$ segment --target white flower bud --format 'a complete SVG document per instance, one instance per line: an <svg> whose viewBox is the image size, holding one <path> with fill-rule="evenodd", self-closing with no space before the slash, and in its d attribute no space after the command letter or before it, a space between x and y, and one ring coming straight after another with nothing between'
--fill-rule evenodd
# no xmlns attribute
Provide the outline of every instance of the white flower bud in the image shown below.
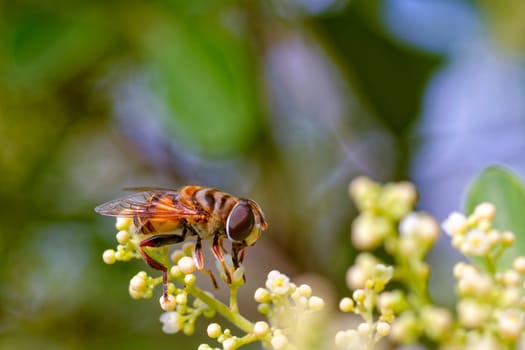
<svg viewBox="0 0 525 350"><path fill-rule="evenodd" d="M371 192L374 188L376 186L374 182L368 178L364 176L355 177L351 182L349 186L349 193L354 199L358 199L362 198Z"/></svg>
<svg viewBox="0 0 525 350"><path fill-rule="evenodd" d="M103 252L103 259L104 263L109 264L114 264L116 261L116 257L115 253L117 253L112 249L108 249Z"/></svg>
<svg viewBox="0 0 525 350"><path fill-rule="evenodd" d="M262 303L269 301L271 296L268 290L264 288L259 288L255 291L254 298L257 302Z"/></svg>
<svg viewBox="0 0 525 350"><path fill-rule="evenodd" d="M478 204L474 210L473 216L474 214L478 219L483 220L492 221L494 218L496 213L496 209L494 205L492 203L486 202L482 202L484 203Z"/></svg>
<svg viewBox="0 0 525 350"><path fill-rule="evenodd" d="M135 291L140 292L144 290L147 286L147 284L145 278L142 277L144 276L135 275L130 281L130 288L134 289Z"/></svg>
<svg viewBox="0 0 525 350"><path fill-rule="evenodd" d="M361 323L360 323L357 328L358 333L363 336L367 336L371 333L372 329L371 325L365 322Z"/></svg>
<svg viewBox="0 0 525 350"><path fill-rule="evenodd" d="M272 347L276 350L283 350L287 348L288 344L288 338L283 334L276 334L272 337L271 341Z"/></svg>
<svg viewBox="0 0 525 350"><path fill-rule="evenodd" d="M183 305L187 304L188 299L187 298L187 294L185 293L180 293L176 295L175 300L177 304Z"/></svg>
<svg viewBox="0 0 525 350"><path fill-rule="evenodd" d="M175 297L171 294L168 294L166 298L163 296L160 297L159 301L161 308L165 311L173 311L176 307L177 305Z"/></svg>
<svg viewBox="0 0 525 350"><path fill-rule="evenodd" d="M378 322L376 326L376 331L378 335L378 336L382 337L387 336L390 332L391 327L389 326L391 325L386 322Z"/></svg>
<svg viewBox="0 0 525 350"><path fill-rule="evenodd" d="M259 321L255 323L254 328L254 332L257 336L262 337L263 337L269 333L270 331L270 327L267 322L261 321Z"/></svg>
<svg viewBox="0 0 525 350"><path fill-rule="evenodd" d="M369 250L373 249L380 245L381 243L391 230L390 222L385 218L364 213L363 213L354 220L352 227L352 236L351 236L353 244L357 249Z"/></svg>
<svg viewBox="0 0 525 350"><path fill-rule="evenodd" d="M186 256L179 258L177 265L182 273L186 275L190 274L196 271L196 265L194 259L190 257Z"/></svg>
<svg viewBox="0 0 525 350"><path fill-rule="evenodd" d="M463 299L457 304L457 308L460 321L462 325L468 328L475 328L479 327L485 323L487 319L490 315L490 308L486 305L482 304L470 299Z"/></svg>
<svg viewBox="0 0 525 350"><path fill-rule="evenodd" d="M115 226L117 230L121 231L124 230L128 230L131 225L133 224L133 220L132 218L122 217L117 217Z"/></svg>
<svg viewBox="0 0 525 350"><path fill-rule="evenodd" d="M367 280L369 276L368 275L364 269L357 265L354 265L348 269L346 273L346 283L349 288L353 290L359 288L364 288L366 280Z"/></svg>
<svg viewBox="0 0 525 350"><path fill-rule="evenodd" d="M352 297L353 295L353 299L358 303L363 302L366 297L366 295L365 291L361 289L358 289L354 291Z"/></svg>
<svg viewBox="0 0 525 350"><path fill-rule="evenodd" d="M313 296L308 299L308 305L311 310L315 311L319 311L323 309L324 307L324 301L322 298L315 296Z"/></svg>
<svg viewBox="0 0 525 350"><path fill-rule="evenodd" d="M513 287L518 286L521 280L521 277L518 272L517 272L513 270L508 270L503 273L502 277L502 281L505 286L509 287Z"/></svg>
<svg viewBox="0 0 525 350"><path fill-rule="evenodd" d="M354 310L354 302L351 298L347 297L346 297L342 299L341 300L339 304L339 309L343 312L350 312Z"/></svg>
<svg viewBox="0 0 525 350"><path fill-rule="evenodd" d="M217 338L222 334L222 330L220 325L216 323L212 323L208 325L207 329L207 333L209 337L213 339Z"/></svg>
<svg viewBox="0 0 525 350"><path fill-rule="evenodd" d="M506 231L501 234L501 240L503 245L507 247L510 246L512 246L515 242L515 237L514 233L509 231Z"/></svg>
<svg viewBox="0 0 525 350"><path fill-rule="evenodd" d="M298 293L302 296L309 298L312 294L312 289L309 285L305 284L301 284L297 289Z"/></svg>
<svg viewBox="0 0 525 350"><path fill-rule="evenodd" d="M525 274L525 257L523 256L518 256L513 262L513 266L514 270L521 274Z"/></svg>
<svg viewBox="0 0 525 350"><path fill-rule="evenodd" d="M523 315L519 312L515 310L508 310L498 315L498 322L497 326L500 334L506 339L517 340L520 336L522 331L523 325Z"/></svg>
<svg viewBox="0 0 525 350"><path fill-rule="evenodd" d="M225 350L232 350L236 349L237 345L237 340L234 338L229 338L225 340L224 340L223 344L222 342L223 348Z"/></svg>
<svg viewBox="0 0 525 350"><path fill-rule="evenodd" d="M124 244L128 242L130 237L129 233L128 231L120 230L116 235L116 239L119 244Z"/></svg>

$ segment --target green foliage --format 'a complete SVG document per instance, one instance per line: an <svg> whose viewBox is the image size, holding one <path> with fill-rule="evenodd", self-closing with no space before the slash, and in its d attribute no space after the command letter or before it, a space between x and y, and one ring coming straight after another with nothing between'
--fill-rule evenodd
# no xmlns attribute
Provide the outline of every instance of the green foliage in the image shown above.
<svg viewBox="0 0 525 350"><path fill-rule="evenodd" d="M170 130L181 143L187 143L202 153L214 156L218 156L241 151L254 139L258 125L257 115L254 109L254 87L246 42L223 26L213 20L205 22L195 18L187 21L178 21L170 24L166 23L150 28L143 34L149 63L153 73L153 85L155 92L165 100L169 110L167 118Z"/></svg>

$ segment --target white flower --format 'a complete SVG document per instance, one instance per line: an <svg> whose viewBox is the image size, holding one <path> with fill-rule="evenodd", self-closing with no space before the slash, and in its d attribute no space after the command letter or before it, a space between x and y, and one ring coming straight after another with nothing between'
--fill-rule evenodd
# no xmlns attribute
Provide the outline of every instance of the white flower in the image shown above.
<svg viewBox="0 0 525 350"><path fill-rule="evenodd" d="M386 266L383 264L377 264L374 269L373 273L373 277L376 282L386 283L392 279L394 270L392 266Z"/></svg>
<svg viewBox="0 0 525 350"><path fill-rule="evenodd" d="M435 340L439 339L444 336L446 336L452 326L453 320L452 316L449 310L443 308L439 308L431 306L428 306L423 309L421 313L421 317L423 324L423 328L425 332L430 338Z"/></svg>
<svg viewBox="0 0 525 350"><path fill-rule="evenodd" d="M373 192L377 185L373 181L368 178L364 176L359 176L351 181L349 185L349 192L352 197L358 200L364 197Z"/></svg>
<svg viewBox="0 0 525 350"><path fill-rule="evenodd" d="M460 295L470 295L481 296L485 295L491 291L493 286L492 279L487 275L483 274L477 270L474 266L464 263L460 262L455 266L454 270L454 274L458 282L458 288Z"/></svg>
<svg viewBox="0 0 525 350"><path fill-rule="evenodd" d="M272 345L275 350L283 350L287 348L288 344L288 338L283 334L279 334L276 334L272 337L271 342Z"/></svg>
<svg viewBox="0 0 525 350"><path fill-rule="evenodd" d="M352 225L352 242L355 247L359 249L368 250L374 249L380 245L385 237L387 236L391 229L389 221L385 218L363 213L355 219Z"/></svg>
<svg viewBox="0 0 525 350"><path fill-rule="evenodd" d="M487 254L491 247L490 241L487 236L485 232L477 229L471 229L467 234L465 238L461 244L459 248L462 253L469 256L482 256Z"/></svg>
<svg viewBox="0 0 525 350"><path fill-rule="evenodd" d="M477 218L481 220L483 220L492 221L494 218L496 213L496 209L494 205L492 203L486 202L480 203L482 204L477 205L474 211L473 215Z"/></svg>
<svg viewBox="0 0 525 350"><path fill-rule="evenodd" d="M162 330L164 333L171 334L177 333L181 328L183 321L180 315L175 311L170 311L172 312L167 312L163 313L160 317L160 320L163 324Z"/></svg>
<svg viewBox="0 0 525 350"><path fill-rule="evenodd" d="M378 322L376 326L376 331L378 335L379 336L384 337L382 336L387 336L390 332L391 328L390 324L386 322Z"/></svg>
<svg viewBox="0 0 525 350"><path fill-rule="evenodd" d="M498 321L497 326L500 334L505 338L514 340L518 339L523 329L523 315L516 310L508 310L503 312L497 317Z"/></svg>
<svg viewBox="0 0 525 350"><path fill-rule="evenodd" d="M369 278L368 273L361 268L360 266L354 265L347 270L346 275L346 283L348 287L352 290L354 290L358 288L364 288L366 280Z"/></svg>
<svg viewBox="0 0 525 350"><path fill-rule="evenodd" d="M443 229L448 235L453 236L462 233L466 226L467 221L466 216L458 212L454 212L449 215L449 217L443 222L442 227Z"/></svg>
<svg viewBox="0 0 525 350"><path fill-rule="evenodd" d="M313 296L308 299L308 305L311 310L315 311L319 311L323 309L325 304L323 299L317 296Z"/></svg>
<svg viewBox="0 0 525 350"><path fill-rule="evenodd" d="M285 275L280 273L279 271L273 270L268 274L266 284L266 288L271 292L279 295L283 295L287 294L290 290L290 282L289 278Z"/></svg>
<svg viewBox="0 0 525 350"><path fill-rule="evenodd" d="M470 328L476 328L482 326L487 320L490 315L491 310L487 305L479 303L471 299L462 299L457 305L457 309L460 321L465 327Z"/></svg>
<svg viewBox="0 0 525 350"><path fill-rule="evenodd" d="M517 272L513 270L508 270L502 273L501 280L506 287L515 287L519 285L521 280L521 277L518 272Z"/></svg>
<svg viewBox="0 0 525 350"><path fill-rule="evenodd" d="M339 331L335 336L335 343L338 348L343 349L361 349L362 347L360 336L357 331L353 329L350 329L345 331Z"/></svg>
<svg viewBox="0 0 525 350"><path fill-rule="evenodd" d="M513 262L513 266L514 270L521 274L525 274L525 257L522 256L518 256Z"/></svg>

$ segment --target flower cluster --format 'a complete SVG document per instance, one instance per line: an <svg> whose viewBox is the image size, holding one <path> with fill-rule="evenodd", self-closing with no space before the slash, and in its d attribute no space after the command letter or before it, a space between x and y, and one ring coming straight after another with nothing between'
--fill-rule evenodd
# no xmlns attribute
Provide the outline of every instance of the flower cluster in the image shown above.
<svg viewBox="0 0 525 350"><path fill-rule="evenodd" d="M242 331L245 335L234 335L233 331L214 322L210 323L207 329L208 336L218 342L224 350L233 350L250 343L261 341L265 347L279 350L311 348L311 344L320 339L311 339L319 332L312 332L320 326L320 317L315 315L324 308L324 301L319 297L313 296L311 288L305 284L298 286L291 282L287 276L276 271L269 272L264 288L256 289L255 299L259 304L258 310L268 317L268 321L251 322L240 314L237 303L237 294L239 287L243 285L245 268L241 263L235 269L232 256L224 251L224 264L217 262L216 267L223 281L227 282L230 293L230 298L228 306L217 299L211 293L202 290L196 286L196 265L194 257L194 244L187 243L169 255L166 247L156 248L149 248L148 253L164 264L168 269L167 297L161 296L159 302L164 313L160 317L164 333L176 333L180 331L187 335L193 334L195 330L195 323L200 316L210 318L219 313ZM103 254L103 261L108 264L142 257L139 247L141 237L132 220L127 218L118 218L116 225L118 232L116 236L118 244L117 249L108 249ZM129 294L134 300L153 297L155 287L163 283L163 276L154 277L142 270L130 279ZM200 344L199 350L219 349L206 344Z"/></svg>
<svg viewBox="0 0 525 350"><path fill-rule="evenodd" d="M312 290L310 286L306 284L302 284L298 286L290 281L288 277L277 270L269 272L264 288L258 288L255 292L254 298L259 304L258 309L261 314L266 315L272 328L272 335L270 343L265 346L278 350L286 349L290 350L295 349L313 348L312 344L318 343L323 319L323 314L319 312L324 309L324 300L317 296L312 295Z"/></svg>
<svg viewBox="0 0 525 350"><path fill-rule="evenodd" d="M355 289L353 293L352 298L348 297L343 298L339 303L339 307L342 312L352 312L362 317L363 321L356 328L338 332L335 337L336 346L340 349L371 349L382 338L388 335L391 330L391 324L394 318L394 306L384 302L389 292L382 293L386 285L391 279L393 275L393 267L380 264L376 264L371 270L364 283L364 287ZM360 261L368 260L366 256L361 256ZM376 311L379 311L379 318L375 320Z"/></svg>
<svg viewBox="0 0 525 350"><path fill-rule="evenodd" d="M470 216L466 217L464 214L457 212L451 214L442 225L444 230L452 239L452 245L467 257L487 257L487 268L493 271L495 268L495 263L506 249L514 244L515 238L514 234L509 231L505 231L501 232L493 228L492 224L496 214L495 206L490 203L485 202L478 205Z"/></svg>
<svg viewBox="0 0 525 350"><path fill-rule="evenodd" d="M357 328L339 332L336 336L336 344L342 349L371 349L378 340L387 335L393 341L403 343L411 343L423 337L436 341L443 339L452 326L452 315L448 310L432 305L428 295L428 281L430 269L424 258L439 236L439 225L433 217L425 213L412 211L417 197L414 186L406 182L387 184L383 186L363 177L355 179L350 185L349 191L360 211L352 226L352 241L355 247L364 250L357 257L353 266L347 270L346 281L349 288L354 291L352 298L344 298L340 304L341 310L360 314L364 321ZM388 261L393 261L393 266L387 267L383 259L373 253L378 248L383 248L388 255ZM384 291L385 285L391 278L403 287L399 289ZM379 314L377 321L372 317Z"/></svg>
<svg viewBox="0 0 525 350"><path fill-rule="evenodd" d="M503 258L516 239L512 232L499 230L494 227L496 208L491 203L480 203L469 217L457 212L451 214L441 227L451 237L452 245L471 261L457 263L453 271L458 299L454 314L450 310L433 304L428 291L430 267L424 260L440 234L438 222L428 214L413 210L417 196L414 186L406 182L381 185L361 176L350 184L349 191L360 211L352 226L351 241L360 251L346 275L346 284L352 291L351 295L340 300L339 311L356 314L361 320L356 327L342 330L335 334L335 344L338 349L373 349L379 342L388 341L394 344L427 344L432 348L451 349L513 349L523 342L522 336L525 330L525 257L518 256L508 263ZM275 270L269 273L264 286L255 291L254 298L258 305L258 311L267 318L253 323L242 316L237 303L237 292L244 283L245 267L241 264L236 267L230 254L223 248L224 261L216 266L230 293L229 304L221 302L210 293L196 286L196 269L194 244L189 243L169 254L167 247L148 248L148 253L168 269L166 295L160 298L162 330L167 333L182 332L189 335L195 331L196 320L202 316L210 318L219 313L238 329L230 329L212 321L207 328L207 335L221 347L201 343L199 350L233 350L254 342L261 342L263 347L278 350L313 349L326 347L323 328L328 322L323 299L314 295L311 287L305 284L297 285L287 276ZM140 236L132 220L119 218L116 225L118 247L103 252L103 260L108 264L142 257L139 250ZM156 286L165 283L162 276L154 277L143 271L130 278L129 294L133 299L152 298Z"/></svg>
<svg viewBox="0 0 525 350"><path fill-rule="evenodd" d="M462 330L454 340L455 344L466 347L478 346L482 344L492 344L495 348L502 347L515 347L525 329L524 319L525 299L523 281L525 273L525 257L521 256L515 258L511 266L498 272L500 256L514 243L515 238L513 233L508 231L499 231L492 226L496 213L495 207L489 203L482 203L477 206L472 214L467 217L460 213L452 213L443 224L444 231L452 237L452 244L465 255L474 259L472 263L460 262L455 265L453 273L457 283L457 291L459 299L457 306L458 320Z"/></svg>

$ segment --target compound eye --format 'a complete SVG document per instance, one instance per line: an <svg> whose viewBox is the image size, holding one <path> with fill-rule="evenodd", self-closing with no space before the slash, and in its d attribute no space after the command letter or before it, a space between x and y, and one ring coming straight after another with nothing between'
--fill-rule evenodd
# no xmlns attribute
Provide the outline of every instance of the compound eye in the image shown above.
<svg viewBox="0 0 525 350"><path fill-rule="evenodd" d="M255 222L255 218L251 207L247 204L242 202L235 206L232 210L227 220L226 227L226 231L229 239L234 241L241 242L249 236L253 229Z"/></svg>

